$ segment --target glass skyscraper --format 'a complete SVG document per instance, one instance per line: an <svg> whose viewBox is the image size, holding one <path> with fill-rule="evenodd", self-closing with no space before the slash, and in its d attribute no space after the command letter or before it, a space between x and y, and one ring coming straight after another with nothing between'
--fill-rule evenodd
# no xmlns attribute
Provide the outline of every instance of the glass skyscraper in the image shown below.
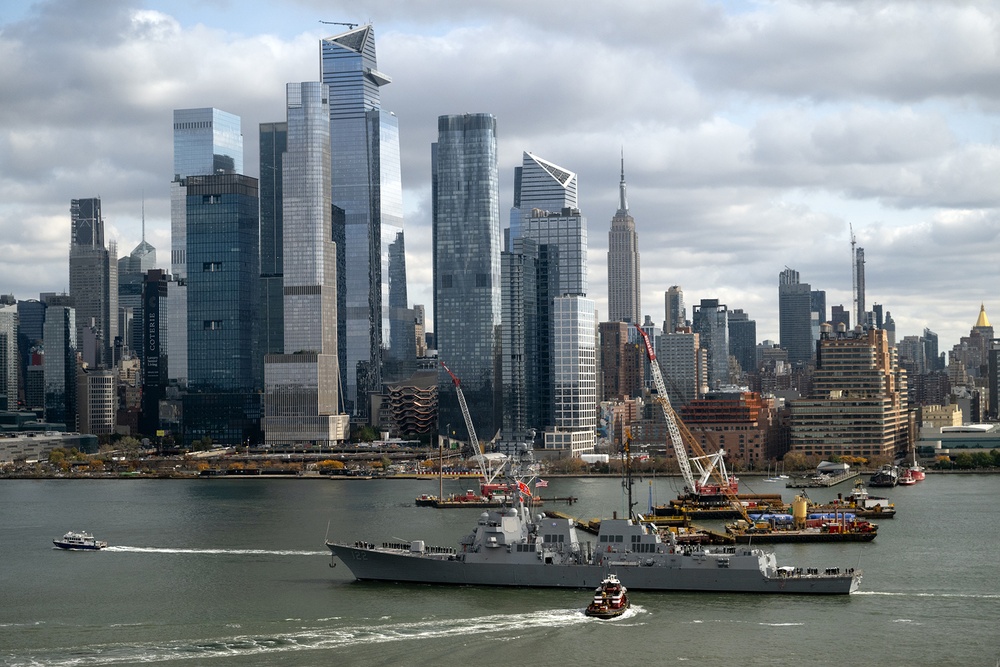
<svg viewBox="0 0 1000 667"><path fill-rule="evenodd" d="M502 297L502 329L503 437L505 441L519 442L524 440L529 429L541 430L544 425L542 408L539 402L540 388L552 385L539 374L539 351L538 319L539 315L538 300L544 291L538 288L539 262L538 244L529 239L517 238L510 240L508 249L501 253ZM547 355L551 345L547 343L542 351Z"/></svg>
<svg viewBox="0 0 1000 667"><path fill-rule="evenodd" d="M756 321L749 318L748 314L741 309L735 309L729 312L728 319L729 349L730 355L735 358L744 374L757 372L756 361Z"/></svg>
<svg viewBox="0 0 1000 667"><path fill-rule="evenodd" d="M489 114L439 116L438 141L432 145L432 189L434 308L435 331L439 356L459 378L474 421L477 437L483 442L491 440L500 428L500 320L501 314L499 193L497 157L496 118ZM439 427L442 431L449 425L459 439L466 439L468 434L450 378L443 371L439 376Z"/></svg>
<svg viewBox="0 0 1000 667"><path fill-rule="evenodd" d="M521 222L523 218L531 215L534 208L557 213L566 208L578 208L577 175L529 152L524 152L522 158L522 166L515 168L514 179L514 201L510 217L510 240L520 238L522 229Z"/></svg>
<svg viewBox="0 0 1000 667"><path fill-rule="evenodd" d="M779 275L779 332L780 344L788 353L788 361L793 364L809 363L814 357L815 351L812 329L812 299L811 288L808 283L800 283L798 271L786 267Z"/></svg>
<svg viewBox="0 0 1000 667"><path fill-rule="evenodd" d="M256 179L239 174L186 177L187 209L186 213L188 277L187 282L188 394L184 401L185 439L189 442L206 436L219 443L239 444L254 436L259 424L259 388L256 382L257 315L259 310L259 239L258 184Z"/></svg>
<svg viewBox="0 0 1000 667"><path fill-rule="evenodd" d="M282 166L283 154L287 149L288 127L286 122L260 123L259 135L260 183L260 245L261 279L260 349L262 355L283 352L283 347L283 205L283 189Z"/></svg>
<svg viewBox="0 0 1000 667"><path fill-rule="evenodd" d="M239 116L215 108L175 109L173 115L174 161L174 177L171 183L171 273L173 282L169 288L169 323L168 376L183 386L188 381L187 268L187 225L186 218L188 206L186 179L190 176L207 176L219 174L242 174L244 169L241 121Z"/></svg>
<svg viewBox="0 0 1000 667"><path fill-rule="evenodd" d="M215 108L175 109L173 115L174 161L174 176L171 197L171 241L172 247L171 272L175 279L187 278L186 259L186 243L184 214L187 205L183 188L184 179L191 175L243 174L243 143L240 117Z"/></svg>
<svg viewBox="0 0 1000 667"><path fill-rule="evenodd" d="M44 366L45 406L45 418L47 422L65 424L67 431L77 430L77 391L77 330L75 309L67 304L71 302L68 296L57 296L47 299L44 329L45 357Z"/></svg>
<svg viewBox="0 0 1000 667"><path fill-rule="evenodd" d="M114 364L113 354L114 340L118 333L118 281L117 248L114 242L105 247L104 226L100 198L89 198L71 200L71 219L72 231L69 262L69 288L76 312L77 336L79 341L83 330L94 324L102 337L93 357L84 359L93 367L99 365L110 367Z"/></svg>
<svg viewBox="0 0 1000 667"><path fill-rule="evenodd" d="M563 430L586 430L590 432L590 445L593 446L597 415L596 404L597 378L596 373L596 345L597 337L596 306L593 300L584 297L567 295L555 298L553 308L553 328L556 339L569 343L556 346L554 358L555 376L555 428Z"/></svg>
<svg viewBox="0 0 1000 667"><path fill-rule="evenodd" d="M220 173L243 173L243 140L240 117L216 108L174 109L174 180L180 180L190 175L210 175Z"/></svg>
<svg viewBox="0 0 1000 667"><path fill-rule="evenodd" d="M318 82L286 84L287 148L283 161L283 250L287 261L283 270L284 314L283 352L265 356L265 411L263 427L267 444L275 448L328 447L348 437L349 417L339 409L338 392L336 258L337 248L332 239L332 215L330 179L329 87Z"/></svg>
<svg viewBox="0 0 1000 667"><path fill-rule="evenodd" d="M541 211L536 209L533 213L522 218L522 238L532 239L541 246L544 245L559 250L555 269L558 273L557 288L555 295L586 295L588 290L587 255L588 243L587 220L578 209L568 208L558 212Z"/></svg>
<svg viewBox="0 0 1000 667"><path fill-rule="evenodd" d="M142 333L143 307L142 296L144 277L148 270L155 268L157 260L155 248L145 240L145 224L143 212L142 227L142 239L129 255L118 260L118 299L119 335L133 354L140 355L142 343ZM131 310L131 318L127 315Z"/></svg>
<svg viewBox="0 0 1000 667"><path fill-rule="evenodd" d="M700 304L693 306L692 313L692 332L699 334L701 347L707 351L708 375L709 388L717 388L722 385L730 382L729 372L728 311L726 304L720 304L717 299L702 299Z"/></svg>
<svg viewBox="0 0 1000 667"><path fill-rule="evenodd" d="M672 285L665 293L665 318L663 330L664 334L668 334L672 333L678 329L686 326L686 309L684 304L682 288L678 285Z"/></svg>
<svg viewBox="0 0 1000 667"><path fill-rule="evenodd" d="M379 88L392 80L377 69L374 30L370 24L321 40L322 82L329 86L332 200L336 209L333 223L339 252L338 327L338 352L348 413L364 418L368 415L367 394L382 390L384 354L415 356L415 350L406 349L413 336L401 341L394 340L393 316L397 313L390 292L392 276L405 278L404 255L390 251L391 244L402 243L402 193L397 120L394 115L381 109Z"/></svg>
<svg viewBox="0 0 1000 667"><path fill-rule="evenodd" d="M575 452L592 445L596 422L596 383L581 392L575 379L558 375L567 368L560 362L570 357L579 358L582 348L596 349L596 325L581 334L576 309L590 310L584 317L595 318L593 302L585 298L588 288L587 263L587 221L577 207L577 174L526 151L515 173L514 207L511 212L510 246L514 250L506 264L511 270L519 263L532 263L536 271L530 282L535 293L511 289L503 307L512 315L504 318L504 403L525 403L528 407L529 427L545 433L545 447L571 447ZM520 344L516 339L519 330L531 338L522 344L530 353L521 358L514 357ZM593 413L591 424L566 416ZM513 367L521 363L530 365L521 372ZM565 432L583 430L567 439ZM510 279L518 278L514 271L508 271ZM528 285L526 277L520 277L522 285ZM566 316L566 308L574 311L574 315ZM517 438L520 434L513 432L506 437ZM512 303L521 297L523 304ZM589 372L581 367L578 374Z"/></svg>
<svg viewBox="0 0 1000 667"><path fill-rule="evenodd" d="M168 348L167 342L168 282L166 272L160 269L152 269L143 275L142 292L142 316L141 323L138 327L141 331L142 344L139 349L142 377L141 415L139 425L139 433L152 434L161 428L160 421L159 404L164 395L167 382L165 353Z"/></svg>

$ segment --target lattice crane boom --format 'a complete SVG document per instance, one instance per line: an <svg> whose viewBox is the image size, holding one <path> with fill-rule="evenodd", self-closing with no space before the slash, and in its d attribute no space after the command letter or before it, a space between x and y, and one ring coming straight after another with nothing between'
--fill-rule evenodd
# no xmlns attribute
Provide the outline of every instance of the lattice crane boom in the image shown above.
<svg viewBox="0 0 1000 667"><path fill-rule="evenodd" d="M455 387L460 407L468 432L472 448L477 452L481 470L484 479L488 478L483 453L475 431L473 421L460 385L460 380L448 367L442 360L440 365L449 375Z"/></svg>
<svg viewBox="0 0 1000 667"><path fill-rule="evenodd" d="M656 400L660 403L666 422L672 446L681 471L682 476L690 492L694 493L697 489L686 447L674 416L674 411L670 403L663 378L648 334L640 327L636 327L643 340L650 364L654 382L657 392Z"/></svg>
<svg viewBox="0 0 1000 667"><path fill-rule="evenodd" d="M641 328L636 328L642 337L650 364L657 395L656 399L661 405L673 448L683 477L690 493L695 494L722 494L734 499L736 495L735 487L738 483L735 477L730 478L726 470L724 461L725 451L721 448L714 454L706 454L696 439L682 422L677 418L669 400L662 374L648 334ZM709 485L709 480L714 474L718 479L718 485ZM690 444L695 456L689 458L686 444ZM695 479L692 468L692 462L699 472L699 478Z"/></svg>

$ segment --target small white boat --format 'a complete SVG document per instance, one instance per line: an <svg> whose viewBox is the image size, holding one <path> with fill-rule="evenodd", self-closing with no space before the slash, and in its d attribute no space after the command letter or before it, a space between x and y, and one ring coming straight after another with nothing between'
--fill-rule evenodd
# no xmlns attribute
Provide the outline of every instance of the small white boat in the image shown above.
<svg viewBox="0 0 1000 667"><path fill-rule="evenodd" d="M53 544L60 549L71 550L99 550L107 547L107 541L97 541L93 535L85 531L69 531L62 538L53 540Z"/></svg>

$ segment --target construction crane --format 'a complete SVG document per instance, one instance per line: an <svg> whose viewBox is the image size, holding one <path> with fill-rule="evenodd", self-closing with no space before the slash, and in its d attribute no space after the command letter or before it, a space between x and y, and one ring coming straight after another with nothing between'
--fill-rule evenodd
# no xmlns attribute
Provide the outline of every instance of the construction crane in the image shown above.
<svg viewBox="0 0 1000 667"><path fill-rule="evenodd" d="M442 367L450 376L455 387L461 411L469 434L470 444L478 456L480 466L484 479L488 478L485 462L485 458L477 437L469 409L460 385L460 380L448 367L442 360L440 363Z"/></svg>
<svg viewBox="0 0 1000 667"><path fill-rule="evenodd" d="M725 452L722 448L710 455L704 452L697 440L676 416L670 403L661 371L648 334L640 327L635 327L643 339L657 394L655 400L660 403L667 426L671 443L688 491L692 495L724 495L735 498L738 488L738 478L729 476L724 463ZM695 453L694 457L688 457L686 441ZM691 463L698 469L699 477L695 479ZM710 484L709 480L715 474L718 484Z"/></svg>
<svg viewBox="0 0 1000 667"><path fill-rule="evenodd" d="M353 23L341 22L333 22L320 20L319 22L323 24L334 25L338 25L347 26L349 30L352 30L360 24Z"/></svg>
<svg viewBox="0 0 1000 667"><path fill-rule="evenodd" d="M468 432L471 446L478 454L482 455L483 453L479 444L469 409L460 385L460 380L448 367L442 360L440 363L442 367L449 375L455 387L460 407Z"/></svg>
<svg viewBox="0 0 1000 667"><path fill-rule="evenodd" d="M487 457L478 439L470 412L460 384L460 380L448 367L444 362L440 361L441 366L449 375L455 387L461 411L469 434L470 444L476 453L476 457L482 478L480 484L481 494L485 497L489 497L498 492L518 492L529 497L533 497L530 489L525 482L518 477L509 482L497 482L499 476L509 468L506 464L493 468L492 461L488 462ZM507 457L503 457L506 462Z"/></svg>

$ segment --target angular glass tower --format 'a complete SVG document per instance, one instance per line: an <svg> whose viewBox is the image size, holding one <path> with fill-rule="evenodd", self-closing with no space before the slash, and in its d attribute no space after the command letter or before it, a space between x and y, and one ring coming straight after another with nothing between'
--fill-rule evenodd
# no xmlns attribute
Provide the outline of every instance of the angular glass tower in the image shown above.
<svg viewBox="0 0 1000 667"><path fill-rule="evenodd" d="M338 251L338 350L347 411L360 418L368 417L367 394L381 390L385 350L391 350L393 355L415 356L415 349L407 353L405 341L395 341L390 283L406 273L403 254L389 251L392 244L402 242L402 194L397 120L392 113L381 110L379 88L392 80L377 70L374 29L369 24L320 41L322 82L329 86L332 200L336 209L333 223Z"/></svg>
<svg viewBox="0 0 1000 667"><path fill-rule="evenodd" d="M578 208L577 178L576 174L528 152L523 152L522 167L516 167L514 175L514 201L510 217L510 240L520 238L522 231L522 220L532 214L533 209L558 213L565 208Z"/></svg>
<svg viewBox="0 0 1000 667"><path fill-rule="evenodd" d="M622 157L619 209L613 217L609 237L608 266L608 317L610 321L625 321L637 324L642 323L640 293L640 261L637 236L634 218L629 214L624 173L624 161Z"/></svg>
<svg viewBox="0 0 1000 667"><path fill-rule="evenodd" d="M437 143L432 145L432 192L434 303L435 330L439 356L459 378L475 425L476 434L481 442L492 440L500 426L500 319L501 315L499 194L497 156L496 118L489 114L439 116ZM442 371L439 376L439 429L443 431L448 425L459 439L467 439L468 434L450 378Z"/></svg>
<svg viewBox="0 0 1000 667"><path fill-rule="evenodd" d="M593 429L579 421L565 420L566 415L593 412L596 421L595 386L593 394L561 391L558 383L559 361L576 357L581 345L595 347L596 330L592 327L581 343L578 329L559 321L559 308L590 308L588 317L593 321L594 311L585 297L588 287L587 264L587 220L576 207L578 194L576 173L527 152L514 175L515 191L511 219L509 252L505 254L504 342L503 353L505 438L518 439L526 427L510 421L508 405L524 403L528 429L545 430L546 448L552 443L551 433L555 428L566 432L590 429L590 447L593 443ZM585 433L571 437L571 445L576 452L586 441ZM529 277L523 273L532 266L535 274ZM522 342L517 339L520 330L528 339ZM524 288L530 284L533 294Z"/></svg>

